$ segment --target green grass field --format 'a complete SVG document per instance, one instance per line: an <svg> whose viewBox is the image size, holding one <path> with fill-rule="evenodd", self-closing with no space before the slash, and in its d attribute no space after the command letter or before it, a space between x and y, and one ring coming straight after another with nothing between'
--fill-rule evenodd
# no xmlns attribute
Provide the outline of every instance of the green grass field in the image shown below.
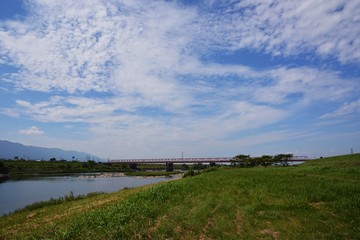
<svg viewBox="0 0 360 240"><path fill-rule="evenodd" d="M97 195L82 199L20 212L0 218L0 239L302 239L360 239L360 153L311 161L298 166L283 167L231 168L219 168L191 177L144 187L124 190L116 193Z"/></svg>

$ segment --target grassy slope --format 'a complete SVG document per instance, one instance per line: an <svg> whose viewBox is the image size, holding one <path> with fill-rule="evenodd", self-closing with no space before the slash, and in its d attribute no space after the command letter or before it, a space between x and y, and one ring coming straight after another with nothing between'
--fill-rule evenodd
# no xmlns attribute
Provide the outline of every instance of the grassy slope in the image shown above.
<svg viewBox="0 0 360 240"><path fill-rule="evenodd" d="M23 212L10 216L0 218L0 239L20 239L33 237L37 238L74 239L360 239L360 154L355 154L312 161L297 167L285 167L244 169L226 168L189 178L98 196L36 210Z"/></svg>

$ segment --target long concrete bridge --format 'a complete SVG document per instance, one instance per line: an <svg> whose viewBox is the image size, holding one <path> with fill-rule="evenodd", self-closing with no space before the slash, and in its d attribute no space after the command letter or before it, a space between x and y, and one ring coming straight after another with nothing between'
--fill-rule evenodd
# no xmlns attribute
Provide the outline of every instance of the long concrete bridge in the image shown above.
<svg viewBox="0 0 360 240"><path fill-rule="evenodd" d="M151 164L160 163L165 163L166 165L166 171L173 171L173 164L175 163L179 164L180 163L186 164L187 163L209 163L210 165L214 165L217 163L230 163L233 159L233 157L224 157L202 158L185 158L181 157L183 158L155 158L147 159L143 158L135 159L118 159L110 160L106 163L109 164L127 164L132 168L136 168L137 164L146 164L153 163ZM309 160L310 159L306 156L293 156L292 158L287 161L289 162L301 162Z"/></svg>

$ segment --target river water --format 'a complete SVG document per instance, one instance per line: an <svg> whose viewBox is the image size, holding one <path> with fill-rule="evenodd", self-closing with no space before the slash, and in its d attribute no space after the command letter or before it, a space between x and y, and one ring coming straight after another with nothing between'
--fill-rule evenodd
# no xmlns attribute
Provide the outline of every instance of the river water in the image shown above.
<svg viewBox="0 0 360 240"><path fill-rule="evenodd" d="M65 196L71 192L76 196L82 194L87 194L91 192L112 192L120 190L124 188L129 188L151 184L169 179L164 177L160 178L119 177L84 177L84 175L72 175L70 176L65 176L35 177L19 180L8 180L0 183L0 216L11 212L15 210L26 206L35 202L48 200L51 198L57 198Z"/></svg>

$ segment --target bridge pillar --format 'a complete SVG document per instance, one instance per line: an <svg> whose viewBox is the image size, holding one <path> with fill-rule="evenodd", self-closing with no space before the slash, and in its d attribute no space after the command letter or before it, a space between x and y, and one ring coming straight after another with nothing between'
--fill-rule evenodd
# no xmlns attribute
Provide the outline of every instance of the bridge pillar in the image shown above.
<svg viewBox="0 0 360 240"><path fill-rule="evenodd" d="M174 170L173 163L169 162L167 162L166 165L166 171L169 172L173 171Z"/></svg>
<svg viewBox="0 0 360 240"><path fill-rule="evenodd" d="M135 163L129 163L128 166L130 169L137 170L137 164Z"/></svg>

